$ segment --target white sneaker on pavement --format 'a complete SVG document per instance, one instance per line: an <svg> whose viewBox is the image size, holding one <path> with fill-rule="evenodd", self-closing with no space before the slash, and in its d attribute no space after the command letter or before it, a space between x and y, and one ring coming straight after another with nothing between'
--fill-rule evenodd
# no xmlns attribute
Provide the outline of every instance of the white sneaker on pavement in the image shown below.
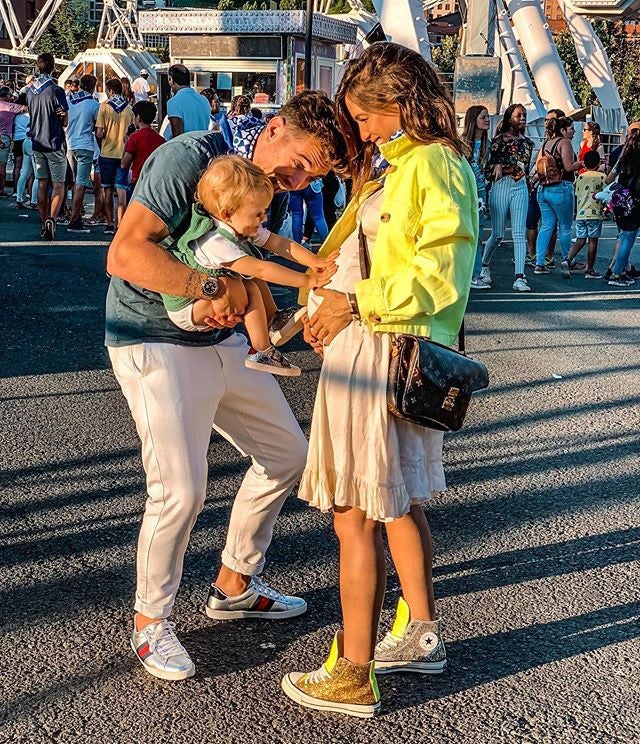
<svg viewBox="0 0 640 744"><path fill-rule="evenodd" d="M485 284L492 285L492 280L490 268L487 266L483 266L480 274L480 278Z"/></svg>
<svg viewBox="0 0 640 744"><path fill-rule="evenodd" d="M230 620L250 618L271 619L275 620L291 618L303 614L307 609L307 604L305 600L298 597L284 595L265 584L258 576L253 576L245 593L235 596L228 596L214 584L211 585L206 609L206 613L210 618L218 620Z"/></svg>
<svg viewBox="0 0 640 744"><path fill-rule="evenodd" d="M518 277L514 282L513 287L513 291L526 292L532 291L526 280L526 278L522 277Z"/></svg>
<svg viewBox="0 0 640 744"><path fill-rule="evenodd" d="M146 626L140 631L133 630L131 637L131 647L147 672L156 677L167 680L182 680L193 676L195 672L195 667L187 652L177 638L174 631L175 624L164 618Z"/></svg>

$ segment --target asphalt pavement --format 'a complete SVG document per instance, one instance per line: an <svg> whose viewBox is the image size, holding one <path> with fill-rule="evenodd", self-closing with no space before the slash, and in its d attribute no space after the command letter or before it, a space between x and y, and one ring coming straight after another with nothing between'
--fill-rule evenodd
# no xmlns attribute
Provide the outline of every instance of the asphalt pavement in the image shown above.
<svg viewBox="0 0 640 744"><path fill-rule="evenodd" d="M278 588L304 596L310 607L305 616L286 622L213 622L204 615L207 585L216 570L231 500L248 462L217 436L211 437L208 500L193 532L174 615L180 637L197 664L196 677L181 683L162 682L145 674L129 648L136 536L146 495L136 432L102 346L107 239L97 227L87 236L68 236L61 227L56 243L40 242L36 213L20 213L4 198L0 203L0 742L141 743L469 742L630 743L640 742L640 573L640 502L638 476L640 409L640 287L613 288L576 274L567 282L558 275L530 277L531 294L512 293L511 244L506 242L496 260L494 289L472 295L467 320L468 350L489 366L492 387L474 400L464 430L446 438L445 453L449 489L427 507L435 543L435 585L438 612L444 620L449 666L441 677L398 675L382 678L383 714L369 722L299 709L281 694L280 677L289 670L312 670L320 664L338 626L337 545L329 518L290 497L278 522L264 578ZM320 361L299 342L292 343L292 357L304 370L302 378L281 382L297 418L308 432ZM400 588L391 572L382 625L388 627ZM613 225L607 223L598 266L603 272L612 248Z"/></svg>

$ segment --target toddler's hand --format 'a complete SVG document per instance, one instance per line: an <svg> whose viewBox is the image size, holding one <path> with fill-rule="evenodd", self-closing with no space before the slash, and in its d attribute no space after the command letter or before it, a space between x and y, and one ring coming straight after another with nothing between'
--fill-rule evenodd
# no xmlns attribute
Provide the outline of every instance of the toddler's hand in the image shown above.
<svg viewBox="0 0 640 744"><path fill-rule="evenodd" d="M335 266L335 260L340 253L337 251L324 258L319 257L314 255L309 261L309 267L316 271L321 270L327 268L331 266Z"/></svg>
<svg viewBox="0 0 640 744"><path fill-rule="evenodd" d="M314 269L312 273L308 275L308 286L311 288L322 287L329 283L337 269L336 264L332 263L320 269Z"/></svg>

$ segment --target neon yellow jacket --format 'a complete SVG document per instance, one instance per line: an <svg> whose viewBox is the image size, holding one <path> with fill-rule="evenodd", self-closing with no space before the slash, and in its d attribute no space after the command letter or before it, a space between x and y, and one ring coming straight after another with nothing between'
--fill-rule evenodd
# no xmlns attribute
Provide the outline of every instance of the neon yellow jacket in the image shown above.
<svg viewBox="0 0 640 744"><path fill-rule="evenodd" d="M414 143L406 134L379 147L382 155L391 165L386 174L378 231L373 252L370 278L358 281L355 291L361 317L374 331L404 333L428 337L437 342L450 345L456 341L468 298L479 229L477 192L474 175L467 159L459 157L448 148L436 143L427 145ZM353 198L325 241L319 255L325 256L337 250L356 228L358 211L363 202L382 185L379 181L369 182Z"/></svg>

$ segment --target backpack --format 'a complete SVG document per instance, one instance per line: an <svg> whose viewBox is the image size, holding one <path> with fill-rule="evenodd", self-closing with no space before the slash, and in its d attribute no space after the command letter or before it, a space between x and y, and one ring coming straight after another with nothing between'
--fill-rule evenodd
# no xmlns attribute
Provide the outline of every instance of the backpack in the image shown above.
<svg viewBox="0 0 640 744"><path fill-rule="evenodd" d="M543 146L536 162L536 172L540 186L556 185L562 182L563 170L559 163L555 153L556 153L560 140L558 140L553 147L551 152L547 152Z"/></svg>
<svg viewBox="0 0 640 744"><path fill-rule="evenodd" d="M615 188L612 190L611 197L608 207L616 220L628 217L632 214L635 203L633 196L629 189L617 183Z"/></svg>

